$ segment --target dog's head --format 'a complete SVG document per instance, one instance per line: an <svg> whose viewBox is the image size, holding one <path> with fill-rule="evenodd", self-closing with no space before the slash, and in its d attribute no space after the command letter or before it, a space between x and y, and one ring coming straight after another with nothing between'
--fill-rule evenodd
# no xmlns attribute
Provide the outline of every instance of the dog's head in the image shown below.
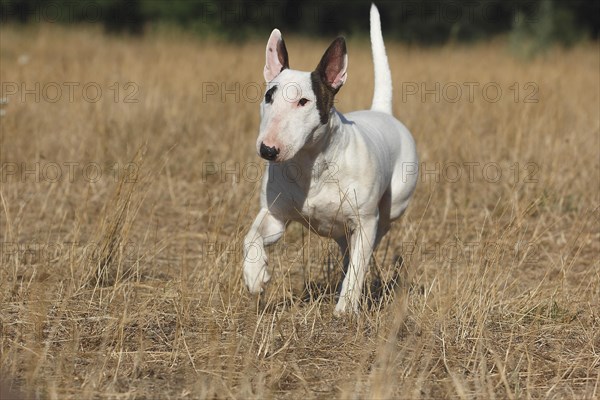
<svg viewBox="0 0 600 400"><path fill-rule="evenodd" d="M266 61L263 73L267 84L265 95L261 105L261 119L260 130L256 146L260 156L270 161L281 162L291 159L303 148L310 146L319 140L325 129L321 129L328 123L333 105L334 97L345 81L348 61L345 40L341 36L334 40L325 52L314 72L304 72L290 69L286 46L279 30L275 29L271 34L266 47Z"/></svg>

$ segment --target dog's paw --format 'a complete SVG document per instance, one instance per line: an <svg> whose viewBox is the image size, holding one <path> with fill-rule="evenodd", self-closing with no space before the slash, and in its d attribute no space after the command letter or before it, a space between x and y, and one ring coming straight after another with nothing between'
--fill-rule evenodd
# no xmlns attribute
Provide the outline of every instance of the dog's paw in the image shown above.
<svg viewBox="0 0 600 400"><path fill-rule="evenodd" d="M355 306L348 301L344 298L340 298L335 308L333 313L334 317L339 318L353 314L356 315L358 314L358 304Z"/></svg>
<svg viewBox="0 0 600 400"><path fill-rule="evenodd" d="M258 294L263 292L263 284L267 283L270 279L270 276L267 270L265 262L245 262L243 269L243 273L245 285L252 294Z"/></svg>
<svg viewBox="0 0 600 400"><path fill-rule="evenodd" d="M340 304L339 301L336 305L336 306L333 313L334 317L339 318L346 314L346 310L345 303L344 304Z"/></svg>

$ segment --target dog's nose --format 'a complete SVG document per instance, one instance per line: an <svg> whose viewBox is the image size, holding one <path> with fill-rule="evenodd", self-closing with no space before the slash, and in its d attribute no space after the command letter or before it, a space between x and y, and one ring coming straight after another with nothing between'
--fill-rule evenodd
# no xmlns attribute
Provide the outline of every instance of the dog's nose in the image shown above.
<svg viewBox="0 0 600 400"><path fill-rule="evenodd" d="M271 147L267 146L262 142L261 143L260 150L260 154L262 158L266 159L271 161L276 159L276 158L279 153L279 149L275 147Z"/></svg>

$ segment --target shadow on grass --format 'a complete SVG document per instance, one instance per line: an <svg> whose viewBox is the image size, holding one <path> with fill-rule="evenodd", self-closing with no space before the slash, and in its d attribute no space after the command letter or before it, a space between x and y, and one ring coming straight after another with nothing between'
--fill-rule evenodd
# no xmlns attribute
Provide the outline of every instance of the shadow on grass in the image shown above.
<svg viewBox="0 0 600 400"><path fill-rule="evenodd" d="M371 310L380 309L391 302L398 291L406 287L410 291L414 290L408 280L408 276L402 256L397 256L394 260L394 271L392 277L385 281L376 267L372 269L375 276L370 280L369 284L365 284L363 291L362 301L367 310ZM320 301L331 303L337 302L341 288L341 279L336 285L329 282L305 282L304 290L300 298L301 302L305 304Z"/></svg>

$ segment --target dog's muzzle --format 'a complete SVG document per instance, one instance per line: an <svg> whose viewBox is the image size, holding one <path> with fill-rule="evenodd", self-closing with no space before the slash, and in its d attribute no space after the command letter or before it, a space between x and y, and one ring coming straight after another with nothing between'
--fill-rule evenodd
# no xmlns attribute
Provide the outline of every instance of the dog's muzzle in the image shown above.
<svg viewBox="0 0 600 400"><path fill-rule="evenodd" d="M260 149L260 156L265 159L271 161L275 160L280 151L279 148L266 146L263 142L261 142Z"/></svg>

